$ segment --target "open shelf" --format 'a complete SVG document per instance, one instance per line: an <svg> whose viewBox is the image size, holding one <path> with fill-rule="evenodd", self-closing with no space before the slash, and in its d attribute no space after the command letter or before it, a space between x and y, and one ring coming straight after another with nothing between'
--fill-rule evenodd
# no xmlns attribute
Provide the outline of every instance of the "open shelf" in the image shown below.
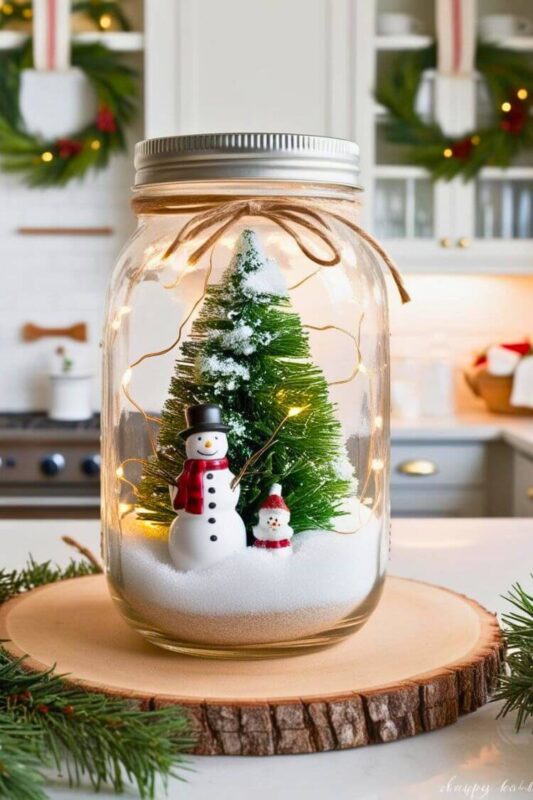
<svg viewBox="0 0 533 800"><path fill-rule="evenodd" d="M118 52L139 52L143 50L144 46L144 33L131 31L119 32L108 32L104 33L96 31L90 31L73 34L72 39L74 43L98 43L104 45L110 50ZM29 37L28 33L17 31L0 31L0 50L10 50L20 47Z"/></svg>
<svg viewBox="0 0 533 800"><path fill-rule="evenodd" d="M375 36L375 46L377 50L411 50L422 49L431 45L434 40L433 36L416 34L410 34L408 35L395 36L391 35L379 35Z"/></svg>

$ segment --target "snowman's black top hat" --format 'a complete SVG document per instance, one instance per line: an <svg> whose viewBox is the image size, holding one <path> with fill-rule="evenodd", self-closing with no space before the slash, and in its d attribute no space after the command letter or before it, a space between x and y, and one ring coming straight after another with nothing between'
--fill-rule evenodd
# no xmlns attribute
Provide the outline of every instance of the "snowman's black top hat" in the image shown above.
<svg viewBox="0 0 533 800"><path fill-rule="evenodd" d="M188 427L178 434L185 439L195 433L207 431L216 431L227 432L230 426L223 424L221 409L217 404L199 404L188 407L185 412L186 420Z"/></svg>

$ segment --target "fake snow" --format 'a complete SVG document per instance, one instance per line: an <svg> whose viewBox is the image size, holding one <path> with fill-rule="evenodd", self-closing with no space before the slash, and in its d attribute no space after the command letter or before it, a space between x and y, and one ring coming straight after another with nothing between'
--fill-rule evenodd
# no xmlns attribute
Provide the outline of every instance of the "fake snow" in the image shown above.
<svg viewBox="0 0 533 800"><path fill-rule="evenodd" d="M201 372L210 377L215 378L215 389L233 390L237 387L238 383L249 380L249 371L247 367L238 363L230 357L226 358L221 358L215 355L211 355L202 357L200 364L200 368Z"/></svg>
<svg viewBox="0 0 533 800"><path fill-rule="evenodd" d="M346 454L342 453L332 462L332 466L335 476L341 480L354 481L354 467Z"/></svg>
<svg viewBox="0 0 533 800"><path fill-rule="evenodd" d="M288 293L287 285L285 280L277 263L272 260L265 260L262 265L257 271L246 274L242 282L242 290L245 296L256 301L263 296L271 296L286 297ZM267 297L264 301L268 302Z"/></svg>
<svg viewBox="0 0 533 800"><path fill-rule="evenodd" d="M230 271L235 270L241 274L241 289L245 296L252 298L257 302L269 302L268 296L286 297L288 293L287 284L277 263L273 260L267 260L258 237L254 231L248 229L243 231L238 241L234 257L230 266Z"/></svg>
<svg viewBox="0 0 533 800"><path fill-rule="evenodd" d="M253 328L249 325L240 323L236 325L233 330L227 331L220 334L220 344L225 348L231 350L237 354L246 355L250 355L256 350L256 346L251 339L254 333Z"/></svg>
<svg viewBox="0 0 533 800"><path fill-rule="evenodd" d="M320 530L298 533L293 540L293 552L286 558L280 559L266 550L250 547L206 569L186 572L177 571L170 560L167 540L143 536L143 523L132 514L124 519L120 571L111 576L122 597L142 620L178 639L215 644L241 644L288 640L325 630L365 605L374 592L379 592L380 580L385 571L386 548L381 546L382 522L358 504L358 516L366 521L356 534L341 534ZM347 530L355 517L352 513L349 520L343 516L343 528Z"/></svg>

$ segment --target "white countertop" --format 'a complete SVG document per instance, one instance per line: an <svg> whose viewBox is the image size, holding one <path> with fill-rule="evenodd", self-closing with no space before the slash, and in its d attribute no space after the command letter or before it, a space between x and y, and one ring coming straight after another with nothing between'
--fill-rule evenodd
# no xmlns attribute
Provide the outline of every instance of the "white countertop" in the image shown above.
<svg viewBox="0 0 533 800"><path fill-rule="evenodd" d="M422 418L411 420L401 419L393 417L391 421L391 438L393 442L402 440L419 441L480 441L484 442L502 440L515 447L533 456L533 417L509 416L481 413L461 414L444 418Z"/></svg>
<svg viewBox="0 0 533 800"><path fill-rule="evenodd" d="M533 791L533 764L530 733L514 734L512 719L495 720L498 706L489 704L450 727L395 743L333 753L262 758L234 757L196 757L186 783L172 782L168 797L183 800L264 800L293 800L303 796L308 800L425 800L449 796L479 800L507 796L532 798ZM474 597L491 610L500 612L507 606L501 597L516 580L527 586L533 560L533 520L522 519L393 520L391 572L444 585ZM98 521L18 521L0 520L1 561L8 567L21 566L30 550L37 560L49 558L65 563L71 554L59 537L68 533L97 552L99 525ZM50 798L95 799L91 790L75 791L57 784L49 792ZM103 800L114 796L102 793L97 796ZM157 799L166 797L162 790Z"/></svg>

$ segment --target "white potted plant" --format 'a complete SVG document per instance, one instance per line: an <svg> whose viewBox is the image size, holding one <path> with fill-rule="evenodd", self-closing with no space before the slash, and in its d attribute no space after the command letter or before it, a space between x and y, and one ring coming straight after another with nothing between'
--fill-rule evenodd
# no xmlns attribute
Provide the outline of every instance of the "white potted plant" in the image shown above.
<svg viewBox="0 0 533 800"><path fill-rule="evenodd" d="M69 355L65 347L61 346L56 349L56 354L59 358L59 370L52 372L50 376L51 390L51 398L49 412L49 418L59 421L82 421L88 419L92 416L91 397L91 374L84 372L78 372L74 361Z"/></svg>

